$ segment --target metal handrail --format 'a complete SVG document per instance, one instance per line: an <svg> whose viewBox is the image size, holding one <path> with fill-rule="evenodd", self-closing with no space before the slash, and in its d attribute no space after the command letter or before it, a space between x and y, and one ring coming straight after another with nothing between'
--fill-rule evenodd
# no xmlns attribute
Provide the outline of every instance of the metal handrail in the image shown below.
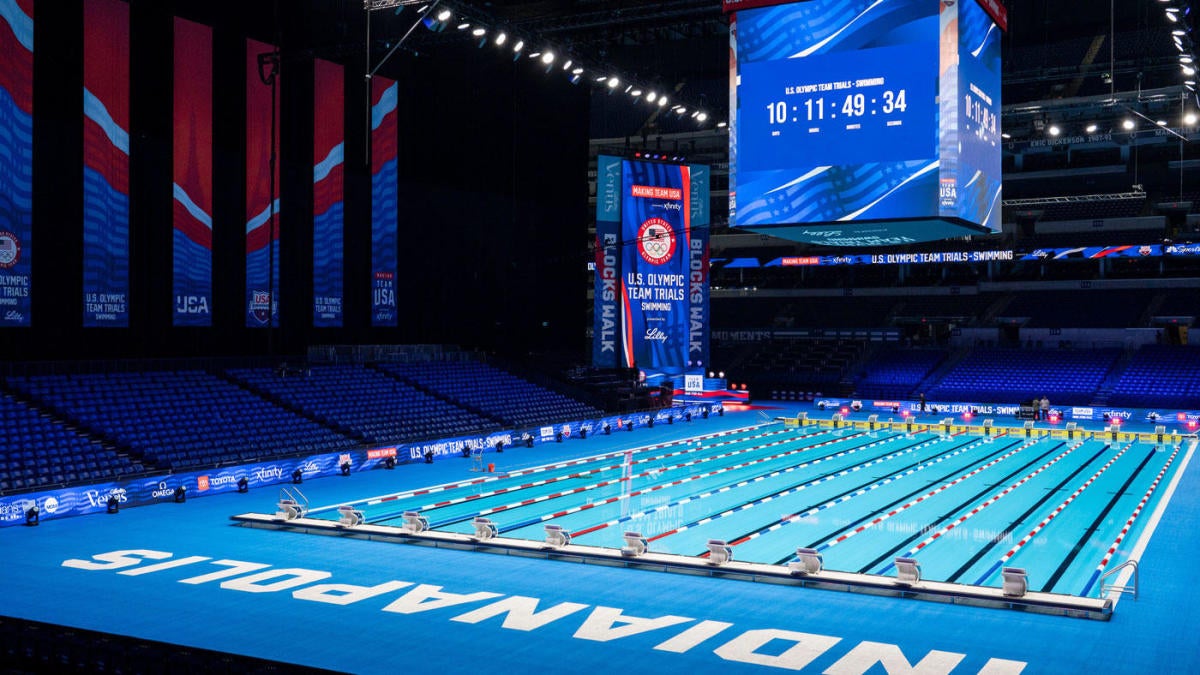
<svg viewBox="0 0 1200 675"><path fill-rule="evenodd" d="M1132 592L1135 600L1138 596L1139 576L1137 560L1130 559L1106 572L1100 578L1101 584L1100 595L1103 596L1113 591L1120 593L1127 593ZM1133 571L1133 581L1132 585L1127 585L1105 584L1103 580L1127 567L1132 567Z"/></svg>

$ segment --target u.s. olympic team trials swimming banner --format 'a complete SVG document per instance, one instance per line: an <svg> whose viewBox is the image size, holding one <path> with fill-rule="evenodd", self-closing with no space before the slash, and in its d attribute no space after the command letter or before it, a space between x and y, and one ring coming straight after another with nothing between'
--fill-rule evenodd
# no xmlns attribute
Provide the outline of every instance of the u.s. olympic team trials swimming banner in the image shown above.
<svg viewBox="0 0 1200 675"><path fill-rule="evenodd" d="M314 216L313 247L313 327L341 327L343 320L344 187L344 71L341 65L318 59L314 63L314 139L313 212Z"/></svg>
<svg viewBox="0 0 1200 675"><path fill-rule="evenodd" d="M377 76L372 79L372 127L371 136L372 168L372 233L371 237L372 277L372 327L393 327L398 325L396 298L398 206L398 137L397 114L398 86L395 81Z"/></svg>
<svg viewBox="0 0 1200 675"><path fill-rule="evenodd" d="M0 0L0 327L31 326L31 278L33 107L33 51L34 47L33 0Z"/></svg>
<svg viewBox="0 0 1200 675"><path fill-rule="evenodd" d="M494 452L499 441L509 448L516 448L526 437L534 446L606 433L619 433L656 424L684 423L714 414L724 414L721 403L703 403L646 412L575 421L567 423L496 432L486 435L462 436L407 444L359 449L346 452L282 458L271 461L101 483L0 497L0 527L19 525L25 522L26 512L36 505L41 519L57 518L106 512L109 498L115 499L118 508L174 501L177 489L183 487L185 499L234 492L243 477L249 490L292 481L297 471L301 480L337 475L346 463L354 472L379 468L391 458L397 463L423 460L427 453L432 458L452 458L473 451Z"/></svg>
<svg viewBox="0 0 1200 675"><path fill-rule="evenodd" d="M212 321L213 147L213 113L212 104L213 82L213 48L212 29L177 17L174 24L173 166L173 280L174 302L173 322L175 326L212 326Z"/></svg>
<svg viewBox="0 0 1200 675"><path fill-rule="evenodd" d="M593 365L603 368L636 367L644 372L649 383L670 378L690 391L701 391L709 347L709 167L633 161L602 155L597 160L597 197L594 288Z"/></svg>
<svg viewBox="0 0 1200 675"><path fill-rule="evenodd" d="M246 105L246 326L252 328L278 325L279 261L280 228L279 223L279 162L275 161L274 172L271 166L271 150L279 147L279 114L277 105L272 119L272 85L265 80L275 77L275 86L279 86L278 74L269 63L259 64L260 55L274 56L277 52L275 46L247 39ZM275 130L273 144L271 131Z"/></svg>
<svg viewBox="0 0 1200 675"><path fill-rule="evenodd" d="M129 4L116 0L86 0L84 4L83 67L83 325L87 327L127 327L129 320L129 218L130 20Z"/></svg>

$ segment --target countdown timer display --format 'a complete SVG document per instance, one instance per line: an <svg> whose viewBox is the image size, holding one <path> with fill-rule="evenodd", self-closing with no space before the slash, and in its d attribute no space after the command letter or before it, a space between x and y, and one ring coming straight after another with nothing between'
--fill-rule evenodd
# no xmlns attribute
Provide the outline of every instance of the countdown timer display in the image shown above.
<svg viewBox="0 0 1200 675"><path fill-rule="evenodd" d="M809 0L782 5L738 11L731 22L731 224L802 240L839 245L899 244L999 229L999 31L974 0L947 3L931 0ZM832 224L837 228L796 228Z"/></svg>

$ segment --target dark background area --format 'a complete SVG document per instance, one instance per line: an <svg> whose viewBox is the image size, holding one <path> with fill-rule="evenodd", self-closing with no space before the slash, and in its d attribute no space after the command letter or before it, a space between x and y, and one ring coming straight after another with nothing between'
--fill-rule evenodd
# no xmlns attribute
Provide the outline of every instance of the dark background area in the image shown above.
<svg viewBox="0 0 1200 675"><path fill-rule="evenodd" d="M335 2L285 3L276 33L271 2L217 3L131 1L131 117L130 328L82 329L82 2L70 1L37 4L35 21L34 224L31 328L0 331L6 357L35 360L302 353L309 344L378 343L454 343L517 354L582 340L577 292L583 282L585 255L588 90L459 43L434 52L399 51L378 73L399 80L399 327L391 329L370 328L370 175L367 160L366 60L363 12ZM178 15L214 27L214 139L213 328L172 328L172 17ZM244 328L245 237L244 232L245 76L244 37L273 42L282 37L280 168L280 325L274 330ZM316 55L346 64L345 328L312 329L312 60ZM390 14L373 16L372 29L383 36L372 58L377 65L387 44L410 23Z"/></svg>

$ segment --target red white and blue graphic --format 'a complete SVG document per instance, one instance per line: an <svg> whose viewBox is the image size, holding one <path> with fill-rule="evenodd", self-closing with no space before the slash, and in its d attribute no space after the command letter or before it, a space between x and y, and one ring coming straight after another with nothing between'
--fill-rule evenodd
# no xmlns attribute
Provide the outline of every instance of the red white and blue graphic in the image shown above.
<svg viewBox="0 0 1200 675"><path fill-rule="evenodd" d="M655 385L669 379L677 385L701 379L709 349L709 167L629 160L603 155L597 158L597 197L594 294L593 364L600 368L637 367L645 374L645 383Z"/></svg>
<svg viewBox="0 0 1200 675"><path fill-rule="evenodd" d="M87 327L127 327L129 319L128 304L129 282L129 135L130 5L116 0L86 0L84 4L83 135L83 292L84 296L83 325Z"/></svg>
<svg viewBox="0 0 1200 675"><path fill-rule="evenodd" d="M246 84L246 283L245 294L247 327L265 327L278 325L279 259L280 222L279 177L279 162L272 163L272 148L278 152L279 142L278 105L273 105L273 86L279 86L278 74L273 72L269 64L259 65L259 55L276 55L276 46L247 39ZM264 82L265 76L275 77L275 85Z"/></svg>
<svg viewBox="0 0 1200 675"><path fill-rule="evenodd" d="M174 89L173 212L174 308L173 321L175 326L212 326L212 277L213 179L213 47L212 28L176 17L174 52Z"/></svg>
<svg viewBox="0 0 1200 675"><path fill-rule="evenodd" d="M33 118L33 51L34 45L33 0L0 0L0 326L31 326L32 190Z"/></svg>
<svg viewBox="0 0 1200 675"><path fill-rule="evenodd" d="M624 160L601 156L598 165L601 177L597 217L598 226L594 356L598 366L636 367L644 373L646 384L657 385L666 379L681 385L680 377L702 374L708 351L708 201L709 183L707 167Z"/></svg>
<svg viewBox="0 0 1200 675"><path fill-rule="evenodd" d="M341 65L318 59L314 63L314 193L313 298L313 326L318 327L341 327L343 320L344 185L344 71Z"/></svg>
<svg viewBox="0 0 1200 675"><path fill-rule="evenodd" d="M396 287L398 244L398 134L397 117L398 85L394 80L376 76L372 81L372 119L371 142L372 164L372 226L371 245L372 327L397 327Z"/></svg>

